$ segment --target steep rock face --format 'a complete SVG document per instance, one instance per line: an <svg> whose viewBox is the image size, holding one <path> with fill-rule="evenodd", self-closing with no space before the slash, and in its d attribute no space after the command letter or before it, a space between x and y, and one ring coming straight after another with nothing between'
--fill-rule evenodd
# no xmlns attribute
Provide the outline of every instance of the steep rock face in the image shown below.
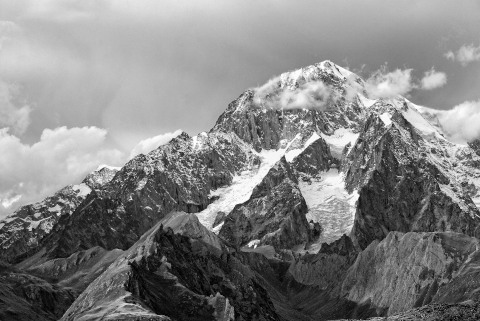
<svg viewBox="0 0 480 321"><path fill-rule="evenodd" d="M440 288L432 300L431 302L452 304L466 302L480 302L480 252L477 244L477 248L459 269L453 273L453 277L451 281Z"/></svg>
<svg viewBox="0 0 480 321"><path fill-rule="evenodd" d="M40 202L24 206L19 209L0 222L0 259L9 262L15 261L15 258L24 254L30 250L38 246L40 241L52 231L54 225L58 222L61 217L70 215L85 199L88 194L93 190L97 190L110 181L118 170L105 167L93 172L86 177L81 184L75 185L70 185L62 189L53 195Z"/></svg>
<svg viewBox="0 0 480 321"><path fill-rule="evenodd" d="M346 162L348 167L346 180L348 188L360 187L357 209L352 235L357 245L364 248L375 239L382 239L390 231L455 231L474 236L478 222L479 212L468 195L450 186L457 186L447 171L440 167L429 157L431 152L426 143L413 127L398 110L392 117L389 127L377 115L372 115L367 122L363 131L348 157Z"/></svg>
<svg viewBox="0 0 480 321"><path fill-rule="evenodd" d="M260 89L247 91L229 105L227 109L219 118L212 131L234 132L243 140L252 144L257 151L264 149L276 149L281 147L282 140L291 141L298 133L313 132L331 134L338 128L351 128L355 131L359 130L365 116L365 111L363 111L358 100L350 100L349 93L353 86L363 86L363 81L352 73L328 61L327 61L291 72L284 73ZM327 97L319 97L318 105L295 106L286 108L281 103L284 96L293 96L312 84L323 83L332 94Z"/></svg>
<svg viewBox="0 0 480 321"><path fill-rule="evenodd" d="M306 255L295 261L290 265L289 270L290 275L298 282L302 284L319 286L323 289L328 289L331 291L339 285L342 281L348 268L352 265L357 256L357 252L349 236L343 235L340 239L330 244L324 243L318 253ZM336 293L332 293L332 296L339 295L337 287Z"/></svg>
<svg viewBox="0 0 480 321"><path fill-rule="evenodd" d="M162 146L146 155L139 155L126 164L104 188L96 193L91 193L72 215L61 219L55 227L53 233L44 239L40 247L34 250L46 249L46 256L51 258L66 257L77 251L89 249L94 246L100 246L108 250L116 248L127 249L137 241L141 235L172 210L182 210L188 212L197 212L204 208L212 201L209 197L210 191L231 182L233 174L254 162L257 156L253 154L248 146L232 134L202 134L192 139L185 133L172 140L169 144Z"/></svg>
<svg viewBox="0 0 480 321"><path fill-rule="evenodd" d="M252 241L257 245L272 245L277 248L291 248L296 245L310 241L313 236L305 216L307 209L306 204L297 185L297 180L286 160L282 158L268 173L260 184L255 187L249 200L242 204L237 205L232 212L228 214L218 235L235 247L240 247Z"/></svg>
<svg viewBox="0 0 480 321"><path fill-rule="evenodd" d="M191 238L196 240L200 240L209 245L219 250L225 250L225 247L222 243L220 239L217 235L210 231L204 226L200 222L197 216L193 214L182 212L171 212L165 217L160 221L164 228L171 228L175 233L190 237Z"/></svg>
<svg viewBox="0 0 480 321"><path fill-rule="evenodd" d="M95 171L86 176L82 182L87 185L91 188L97 190L101 188L112 180L113 178L120 169L119 167L112 167L104 165Z"/></svg>
<svg viewBox="0 0 480 321"><path fill-rule="evenodd" d="M171 228L164 229L160 222L142 237L126 254L121 256L98 278L86 289L64 315L62 320L216 320L277 320L278 317L266 292L256 281L253 272L232 255L225 252L212 251L214 248L204 242L173 233Z"/></svg>
<svg viewBox="0 0 480 321"><path fill-rule="evenodd" d="M294 260L290 265L284 278L288 283L287 291L291 307L295 310L301 312L312 320L332 320L340 318L355 317L367 317L375 315L375 311L371 309L369 304L360 304L345 299L341 294L341 284L349 268L354 262L357 255L357 251L354 246L351 240L348 236L344 235L339 239L331 244L323 244L319 252L315 254L306 254Z"/></svg>
<svg viewBox="0 0 480 321"><path fill-rule="evenodd" d="M173 206L188 212L196 212L206 207L210 201L208 197L209 192L221 186L231 183L233 174L243 169L255 160L256 156L251 152L250 147L240 140L234 134L214 133L209 134L203 133L190 138L186 133L182 133L168 144L162 146L146 155L139 155L124 166L106 188L110 197L120 198L124 204L132 200L139 207L145 208L150 207L153 212L169 212Z"/></svg>
<svg viewBox="0 0 480 321"><path fill-rule="evenodd" d="M480 156L480 139L477 139L473 141L468 143L469 147L473 149L477 154L478 155Z"/></svg>
<svg viewBox="0 0 480 321"><path fill-rule="evenodd" d="M454 274L476 249L478 245L478 240L459 233L418 233L410 232L405 234L398 232L390 232L384 240L372 242L358 257L353 265L348 271L342 286L342 292L349 300L360 303L368 303L375 307L380 315L384 313L390 315L430 303L436 294L439 288L450 282Z"/></svg>
<svg viewBox="0 0 480 321"><path fill-rule="evenodd" d="M334 158L331 154L330 149L325 140L320 137L302 151L302 153L293 159L292 163L292 167L302 176L307 179L310 177L318 175L320 172L329 170L332 167L336 167L338 164L338 160Z"/></svg>

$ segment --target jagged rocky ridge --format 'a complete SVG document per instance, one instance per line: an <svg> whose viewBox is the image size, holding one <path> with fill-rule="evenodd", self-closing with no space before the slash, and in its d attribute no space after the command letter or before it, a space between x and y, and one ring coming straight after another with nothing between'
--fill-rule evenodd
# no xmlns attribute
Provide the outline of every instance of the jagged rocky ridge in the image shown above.
<svg viewBox="0 0 480 321"><path fill-rule="evenodd" d="M40 207L31 206L29 211L18 211L1 223L2 259L15 264L14 271L6 272L7 279L19 273L42 280L77 299L64 316L68 320L109 318L113 320L153 319L272 320L317 320L390 315L430 303L452 304L476 299L477 282L464 282L476 278L476 240L479 218L480 157L475 142L465 146L451 143L435 119L437 112L413 104L402 98L370 100L358 76L327 61L282 75L265 87L249 90L231 103L209 132L190 137L185 133L146 155L138 155L112 176L92 174L82 182L89 188L79 197L74 192L67 203L48 197ZM304 108L279 108L282 97L289 97L320 81L331 94ZM401 271L417 271L391 282L392 271L398 268L398 254L413 250L412 260L402 262ZM41 220L53 216L48 228L30 228L31 222ZM100 297L102 286L112 290L104 301ZM59 204L59 215L47 214L54 204ZM443 255L445 262L425 259L432 255ZM408 292L410 297L399 304L394 299ZM254 315L253 304L260 304L261 310ZM184 277L191 271L197 271L192 280ZM176 297L178 301L165 301L165 295ZM372 263L380 273L370 275ZM175 310L176 304L183 305L184 311ZM182 302L182 295L188 295L191 300ZM394 284L405 284L406 292ZM54 318L45 306L47 318ZM357 283L355 275L364 275ZM70 303L61 304L64 311ZM193 310L202 312L194 317ZM238 290L242 296L231 294Z"/></svg>
<svg viewBox="0 0 480 321"><path fill-rule="evenodd" d="M74 211L92 190L97 190L110 181L117 171L117 169L108 167L101 167L85 177L81 184L75 185L70 185L65 187L53 195L40 202L22 207L9 216L0 223L0 259L10 262L16 257L22 255L38 245L41 239L50 233L52 229L61 217L71 215Z"/></svg>
<svg viewBox="0 0 480 321"><path fill-rule="evenodd" d="M309 211L298 187L298 182L284 156L280 161L271 168L260 184L255 187L248 201L237 205L225 218L219 234L226 242L237 248L248 243L258 245L270 244L279 249L284 248L291 248L299 244L312 241L314 237L314 232L310 227L305 215Z"/></svg>

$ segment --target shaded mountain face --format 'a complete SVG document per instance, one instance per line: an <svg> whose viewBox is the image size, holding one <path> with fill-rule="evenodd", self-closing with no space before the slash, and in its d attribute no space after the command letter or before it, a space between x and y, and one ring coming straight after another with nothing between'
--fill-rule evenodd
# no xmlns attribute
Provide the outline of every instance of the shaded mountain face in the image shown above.
<svg viewBox="0 0 480 321"><path fill-rule="evenodd" d="M359 186L359 195L352 236L362 249L374 240L384 238L389 231L454 231L478 236L478 224L479 210L470 197L462 188L462 183L458 181L457 172L451 164L438 163L438 154L448 154L453 146L439 136L424 136L406 118L411 112L406 105L407 112L395 111L387 125L379 118L372 116L367 120L364 130L346 160L347 175L346 180L348 188L352 189Z"/></svg>
<svg viewBox="0 0 480 321"><path fill-rule="evenodd" d="M62 189L53 195L40 202L22 207L9 216L0 223L0 259L9 262L14 261L16 257L21 256L38 246L41 239L50 234L56 223L64 216L70 216L92 191L98 190L112 179L118 170L114 168L103 167L88 175L80 184L67 186Z"/></svg>
<svg viewBox="0 0 480 321"><path fill-rule="evenodd" d="M88 175L81 184L68 186L41 202L23 207L0 223L0 259L11 264L0 274L0 281L9 288L25 286L42 294L32 301L27 290L2 292L2 302L26 301L25 308L0 308L7 319L27 319L36 313L46 320L106 320L319 320L399 315L410 309L432 304L450 309L451 305L477 299L477 241L480 218L480 158L477 141L462 145L449 141L438 122L437 112L414 104L404 98L369 99L362 78L328 61L283 74L258 88L247 90L229 105L211 130L192 137L185 133L145 155L138 155L119 169L104 167ZM17 279L27 280L19 286Z"/></svg>
<svg viewBox="0 0 480 321"><path fill-rule="evenodd" d="M477 251L478 240L463 234L453 233L411 233L390 232L384 240L372 242L358 257L343 281L342 291L349 300L357 302L368 302L378 309L390 315L437 301L445 289L449 292L453 290L451 281L470 256Z"/></svg>
<svg viewBox="0 0 480 321"><path fill-rule="evenodd" d="M225 218L218 235L233 246L237 248L248 244L253 245L271 245L277 248L291 248L299 244L310 242L313 238L313 234L305 215L308 209L298 186L298 180L283 156L282 159L271 168L260 184L253 189L250 199L246 203L238 204Z"/></svg>
<svg viewBox="0 0 480 321"><path fill-rule="evenodd" d="M191 238L173 233L185 225L185 221L197 226L202 235L215 240L215 235L207 236L210 232L203 227L194 215L185 213L174 213L181 218L182 224L177 224L168 219L166 227L161 222L144 235L134 246L121 256L98 278L91 284L63 316L62 320L90 320L94 319L111 320L231 320L235 318L245 320L277 320L278 316L264 289L256 282L254 273L235 256L221 251L203 240ZM184 234L189 236L191 231Z"/></svg>

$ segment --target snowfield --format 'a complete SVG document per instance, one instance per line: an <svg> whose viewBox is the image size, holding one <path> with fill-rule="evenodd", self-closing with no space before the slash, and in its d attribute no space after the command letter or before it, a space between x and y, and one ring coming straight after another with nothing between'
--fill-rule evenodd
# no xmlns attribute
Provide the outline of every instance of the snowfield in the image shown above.
<svg viewBox="0 0 480 321"><path fill-rule="evenodd" d="M220 231L222 224L217 225L214 229L213 224L218 213L223 212L226 214L230 213L236 205L246 202L250 197L254 188L261 182L268 172L281 158L285 153L285 149L279 150L265 150L257 154L261 157L261 162L259 166L242 172L238 175L234 177L231 185L220 188L210 193L210 197L218 196L219 198L208 206L205 210L197 213L200 222L210 230L213 230L216 234Z"/></svg>
<svg viewBox="0 0 480 321"><path fill-rule="evenodd" d="M344 234L349 234L353 226L356 206L356 202L359 194L355 191L350 194L346 191L343 174L334 169L328 171L320 174L320 178L312 178L310 182L300 181L299 186L308 206L309 210L306 216L307 220L320 223L323 229L323 233L317 243L318 247L313 245L312 250L318 249L320 244L324 242L329 243L338 239Z"/></svg>

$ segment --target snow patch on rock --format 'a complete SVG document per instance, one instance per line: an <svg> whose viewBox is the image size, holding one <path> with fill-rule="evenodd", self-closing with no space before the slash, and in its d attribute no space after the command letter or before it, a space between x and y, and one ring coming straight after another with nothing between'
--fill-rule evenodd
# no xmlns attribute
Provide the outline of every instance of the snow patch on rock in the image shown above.
<svg viewBox="0 0 480 321"><path fill-rule="evenodd" d="M312 178L310 182L300 181L299 187L306 202L309 210L306 216L307 220L320 223L323 229L322 234L316 245L312 246L312 250L318 250L321 243L325 242L329 243L338 239L344 234L349 234L353 226L358 195L356 191L349 194L345 188L344 175L334 168L328 171L321 173L319 178Z"/></svg>
<svg viewBox="0 0 480 321"><path fill-rule="evenodd" d="M73 187L71 188L78 193L78 196L83 197L87 196L91 191L90 187L87 185L83 183L80 184L71 186Z"/></svg>
<svg viewBox="0 0 480 321"><path fill-rule="evenodd" d="M382 120L385 125L385 127L387 127L391 125L392 124L391 115L387 112L384 113L379 116L381 120Z"/></svg>
<svg viewBox="0 0 480 321"><path fill-rule="evenodd" d="M285 149L279 150L264 150L259 153L257 153L261 160L260 166L243 171L234 177L231 185L219 188L211 192L209 196L212 197L218 197L218 199L212 203L204 210L196 214L203 225L212 231L214 220L219 212L230 213L236 205L248 201L254 188L261 182L268 172L281 158L285 153ZM216 227L213 232L218 232L218 227Z"/></svg>
<svg viewBox="0 0 480 321"><path fill-rule="evenodd" d="M302 148L301 148L290 150L284 154L287 162L292 162L294 158L301 154L302 152L314 142L320 138L320 137L317 133L313 133L311 137L306 141Z"/></svg>
<svg viewBox="0 0 480 321"><path fill-rule="evenodd" d="M331 135L326 135L322 133L321 136L329 146L331 151L332 156L338 159L341 159L343 151L346 145L350 143L351 146L353 146L359 135L358 133L354 133L351 129L345 128L339 128Z"/></svg>

